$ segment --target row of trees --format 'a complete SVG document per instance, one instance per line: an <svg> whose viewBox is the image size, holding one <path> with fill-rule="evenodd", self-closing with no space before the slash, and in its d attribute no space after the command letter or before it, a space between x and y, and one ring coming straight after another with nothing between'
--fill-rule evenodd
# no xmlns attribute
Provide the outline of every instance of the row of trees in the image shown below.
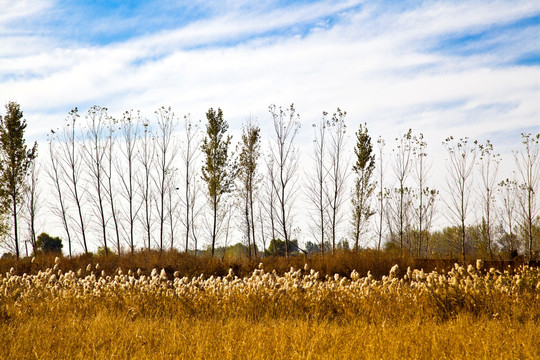
<svg viewBox="0 0 540 360"><path fill-rule="evenodd" d="M104 107L92 107L82 120L76 108L68 114L64 126L48 134L47 155L37 159L37 143L29 150L24 141L25 120L18 104L9 102L6 115L0 118L2 224L4 243L20 257L19 217L23 216L28 229L25 239L36 251L36 229L55 218L62 225L69 256L78 248L89 253L91 245L98 245L104 253L141 248L178 248L187 252L208 245L212 257L217 246L224 247L239 239L245 244L248 257L257 256L272 242L283 244L286 257L299 251L333 251L341 246L359 249L366 246L393 248L420 256L459 250L463 257L482 247L482 256L495 257L502 251L521 250L532 259L539 247L537 194L540 180L539 135L522 134L522 150L514 153L517 172L514 179L499 180L500 156L494 152L493 144L449 137L443 142L448 154L446 194L430 186L430 164L425 136L408 131L395 139L395 146L388 153L383 137L373 142L365 123L360 125L354 135L354 144L348 144L346 113L340 109L331 115L325 112L314 125L312 164L300 166L300 152L295 142L300 128L300 118L293 105L286 108L269 106L273 129L267 145L263 147L260 126L251 118L242 125L240 140L235 147L222 110L207 110L205 125L186 116L179 118L168 108L159 108L153 122L134 111L124 113L121 119L112 118ZM471 225L471 199L475 194L481 209L479 225ZM298 245L299 222L309 225L310 234L304 247ZM436 217L444 217L449 227L438 232L432 230ZM307 209L300 214L298 206Z"/></svg>

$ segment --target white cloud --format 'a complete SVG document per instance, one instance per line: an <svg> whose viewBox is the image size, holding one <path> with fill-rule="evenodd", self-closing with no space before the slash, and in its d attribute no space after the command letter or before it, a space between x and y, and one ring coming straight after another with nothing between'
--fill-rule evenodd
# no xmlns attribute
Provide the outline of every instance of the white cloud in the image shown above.
<svg viewBox="0 0 540 360"><path fill-rule="evenodd" d="M272 1L260 8L241 6L220 16L196 21L184 27L103 46L55 46L56 39L39 35L5 35L7 47L0 52L0 101L19 101L30 124L28 130L34 138L42 138L47 131L62 124L69 109L78 106L82 111L94 104L110 107L112 113L119 115L125 110L140 109L148 118L160 105L171 106L179 116L189 112L196 119L202 119L208 107L221 107L235 131L250 114L257 117L266 136L270 135L268 107L272 103L284 106L294 102L304 124L298 145L308 150L312 133L309 124L319 118L323 110L333 112L338 106L347 111L351 136L361 122L366 122L374 139L381 133L388 141L389 149L394 145L392 139L410 128L425 135L429 145L429 152L436 161L434 178L442 176L445 156L441 141L450 135L484 139L494 134L514 134L493 141L505 153L519 146L519 133L525 129L540 129L538 122L540 118L540 66L517 67L504 64L517 55L537 49L538 36L532 29L500 34L492 41L503 44L493 50L464 55L432 50L441 38L477 31L495 24L506 24L540 12L540 4L532 1L515 2L462 2L428 3L401 13L393 10L387 12L370 2L353 8L356 2L325 2L272 10ZM313 30L299 37L280 30L300 24L315 23ZM36 16L40 10L32 14L20 10L9 15L0 15L0 27L18 16ZM324 20L326 14L334 14L335 22L330 25ZM51 4L43 2L42 10Z"/></svg>

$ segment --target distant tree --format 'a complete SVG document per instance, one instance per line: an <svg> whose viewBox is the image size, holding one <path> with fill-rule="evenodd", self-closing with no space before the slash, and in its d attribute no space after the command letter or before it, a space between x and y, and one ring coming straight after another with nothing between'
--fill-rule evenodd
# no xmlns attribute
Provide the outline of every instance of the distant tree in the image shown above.
<svg viewBox="0 0 540 360"><path fill-rule="evenodd" d="M278 108L274 105L269 105L269 110L272 116L275 134L270 147L270 161L272 174L270 176L272 183L271 183L277 207L275 215L275 219L277 224L276 229L278 228L284 238L286 250L285 252L286 256L290 255L291 249L290 245L291 239L293 215L293 209L298 189L297 179L296 175L298 167L299 155L298 150L294 145L294 140L300 127L299 115L297 114L293 103L286 109Z"/></svg>
<svg viewBox="0 0 540 360"><path fill-rule="evenodd" d="M368 222L370 218L374 213L371 207L371 197L375 188L375 184L372 179L373 172L375 168L375 156L371 140L366 124L360 124L359 130L356 133L356 142L354 150L354 164L352 168L354 175L354 182L351 199L353 208L352 217L352 236L354 243L354 247L357 252L360 246L359 241L364 229L364 225Z"/></svg>
<svg viewBox="0 0 540 360"><path fill-rule="evenodd" d="M287 246L285 241L280 239L272 239L269 244L269 246L266 252L266 256L286 256ZM291 248L288 256L298 254L297 248L298 250L298 241L295 239L290 242Z"/></svg>
<svg viewBox="0 0 540 360"><path fill-rule="evenodd" d="M248 256L251 260L252 251L257 257L257 248L255 238L255 222L254 197L259 180L258 173L258 160L261 154L260 145L260 128L249 119L243 127L241 138L240 149L238 157L238 178L241 184L239 188L241 197L243 202L243 206L246 229Z"/></svg>
<svg viewBox="0 0 540 360"><path fill-rule="evenodd" d="M477 148L474 143L470 143L468 137L456 140L451 136L443 142L449 156L447 164L448 174L447 183L450 196L449 202L447 203L451 221L455 222L460 232L461 238L461 249L463 264L466 260L466 225L467 217L469 213L470 197L472 189L472 178L477 152Z"/></svg>
<svg viewBox="0 0 540 360"><path fill-rule="evenodd" d="M211 248L211 256L214 257L215 245L218 232L218 214L219 208L223 195L229 193L232 189L234 178L234 167L229 154L229 148L232 136L227 135L228 125L224 119L222 111L219 107L217 111L210 108L206 114L207 119L206 134L201 149L205 157L205 161L202 170L202 178L207 185L207 193L212 211Z"/></svg>
<svg viewBox="0 0 540 360"><path fill-rule="evenodd" d="M43 232L37 238L36 245L36 249L44 253L61 253L63 247L62 240L58 237L50 237L47 233Z"/></svg>
<svg viewBox="0 0 540 360"><path fill-rule="evenodd" d="M27 124L19 105L14 102L9 102L6 106L7 113L4 117L0 116L0 198L2 207L12 216L13 222L13 243L17 258L20 257L18 221L21 203L26 189L26 178L31 165L37 154L37 141L32 148L28 149L24 138L24 134Z"/></svg>
<svg viewBox="0 0 540 360"><path fill-rule="evenodd" d="M143 209L143 213L141 220L146 238L147 249L151 249L153 220L152 205L154 197L154 187L152 186L153 180L152 174L154 169L154 163L155 151L154 144L152 141L152 132L148 121L144 121L142 124L143 128L139 138L139 148L137 153L139 162L142 170L139 172L138 183L141 193L141 206Z"/></svg>

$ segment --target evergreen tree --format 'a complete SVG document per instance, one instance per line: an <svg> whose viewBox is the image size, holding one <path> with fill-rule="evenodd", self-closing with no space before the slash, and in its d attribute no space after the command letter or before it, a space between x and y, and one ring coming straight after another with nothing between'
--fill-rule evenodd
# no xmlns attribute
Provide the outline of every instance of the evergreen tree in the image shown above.
<svg viewBox="0 0 540 360"><path fill-rule="evenodd" d="M26 186L26 178L31 164L37 154L37 142L33 146L29 151L25 143L24 134L27 124L23 117L23 113L18 103L11 102L6 105L7 114L3 117L0 116L0 196L3 212L12 216L13 222L13 243L17 258L20 257L18 226L19 205L21 204Z"/></svg>

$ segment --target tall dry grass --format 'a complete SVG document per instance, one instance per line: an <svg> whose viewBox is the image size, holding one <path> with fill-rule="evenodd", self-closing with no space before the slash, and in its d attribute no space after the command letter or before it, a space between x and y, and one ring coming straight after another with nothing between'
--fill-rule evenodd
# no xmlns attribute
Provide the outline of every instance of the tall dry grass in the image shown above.
<svg viewBox="0 0 540 360"><path fill-rule="evenodd" d="M15 267L0 275L0 359L97 358L145 359L150 358L258 359L355 358L485 358L540 358L540 270L526 266L504 271L486 268L480 261L476 266L455 266L447 271L428 272L392 266L387 274L379 278L353 270L346 276L324 274L305 264L300 268L281 272L266 270L261 263L249 275L239 276L231 268L224 277L207 276L185 277L177 270L172 274L163 268L149 271L116 268L119 264L110 265L93 262L74 271L65 269L66 259L54 259L46 270L36 270L39 261L50 261L44 257L28 264L32 273L18 274ZM360 261L343 253L341 262L347 266ZM311 265L324 268L326 259L313 259Z"/></svg>

